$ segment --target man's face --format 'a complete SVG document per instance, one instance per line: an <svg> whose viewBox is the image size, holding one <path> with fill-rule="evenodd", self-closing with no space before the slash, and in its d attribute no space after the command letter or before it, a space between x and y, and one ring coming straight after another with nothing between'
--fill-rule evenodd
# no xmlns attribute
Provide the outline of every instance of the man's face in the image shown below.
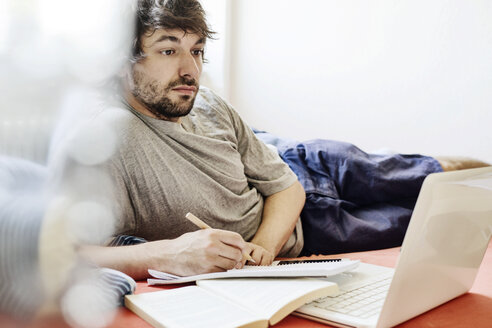
<svg viewBox="0 0 492 328"><path fill-rule="evenodd" d="M196 34L188 34L180 30L170 30L158 29L151 35L144 35L141 41L143 51L146 57L134 64L132 71L132 80L130 84L130 91L137 103L135 107L145 107L136 109L142 111L148 110L155 117L166 120L177 121L179 117L186 116L192 109L199 87L199 78L202 70L203 52L206 40Z"/></svg>

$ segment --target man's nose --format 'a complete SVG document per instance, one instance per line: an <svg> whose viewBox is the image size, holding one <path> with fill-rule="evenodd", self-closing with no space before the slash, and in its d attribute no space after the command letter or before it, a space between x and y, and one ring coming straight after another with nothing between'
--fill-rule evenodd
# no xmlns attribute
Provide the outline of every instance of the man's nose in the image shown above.
<svg viewBox="0 0 492 328"><path fill-rule="evenodd" d="M198 62L196 61L199 59L195 58L191 53L185 55L181 58L180 65L180 70L179 72L180 76L186 77L193 78L195 79L199 77L200 73L200 67Z"/></svg>

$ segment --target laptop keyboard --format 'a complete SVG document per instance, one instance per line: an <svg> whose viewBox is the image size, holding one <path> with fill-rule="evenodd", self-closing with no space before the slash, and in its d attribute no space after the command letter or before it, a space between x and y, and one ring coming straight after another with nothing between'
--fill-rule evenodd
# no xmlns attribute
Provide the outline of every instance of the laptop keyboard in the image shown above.
<svg viewBox="0 0 492 328"><path fill-rule="evenodd" d="M379 313L384 302L392 277L385 276L368 283L349 290L340 289L340 293L335 296L330 296L318 299L312 302L312 305L316 307L361 318L367 318Z"/></svg>

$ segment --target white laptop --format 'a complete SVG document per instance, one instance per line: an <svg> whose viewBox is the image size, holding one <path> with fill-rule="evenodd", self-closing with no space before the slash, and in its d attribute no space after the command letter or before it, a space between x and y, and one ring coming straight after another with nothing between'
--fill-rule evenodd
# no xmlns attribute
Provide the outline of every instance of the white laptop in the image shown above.
<svg viewBox="0 0 492 328"><path fill-rule="evenodd" d="M363 263L354 271L334 276L333 280L339 284L340 292L336 297L328 297L316 300L296 310L295 315L341 327L390 327L401 323L465 293L471 288L492 235L492 167L432 174L425 179L402 246L397 265L395 269Z"/></svg>

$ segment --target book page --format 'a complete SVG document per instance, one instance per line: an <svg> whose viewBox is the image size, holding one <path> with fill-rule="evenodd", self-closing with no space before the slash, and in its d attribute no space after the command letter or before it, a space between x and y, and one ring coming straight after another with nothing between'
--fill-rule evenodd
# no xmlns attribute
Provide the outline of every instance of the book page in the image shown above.
<svg viewBox="0 0 492 328"><path fill-rule="evenodd" d="M334 294L338 292L338 288L335 283L319 279L299 278L237 278L233 279L205 280L197 281L197 285L212 291L217 294L234 301L262 317L271 318L279 311L284 309L278 321L299 307L306 303L318 298ZM286 308L286 304L291 306Z"/></svg>
<svg viewBox="0 0 492 328"><path fill-rule="evenodd" d="M153 325L159 327L211 327L215 328L238 327L255 321L259 321L257 327L268 327L267 318L263 318L259 317L223 298L196 286L190 286L170 290L166 290L135 295L128 295L125 299L125 305L131 310Z"/></svg>

